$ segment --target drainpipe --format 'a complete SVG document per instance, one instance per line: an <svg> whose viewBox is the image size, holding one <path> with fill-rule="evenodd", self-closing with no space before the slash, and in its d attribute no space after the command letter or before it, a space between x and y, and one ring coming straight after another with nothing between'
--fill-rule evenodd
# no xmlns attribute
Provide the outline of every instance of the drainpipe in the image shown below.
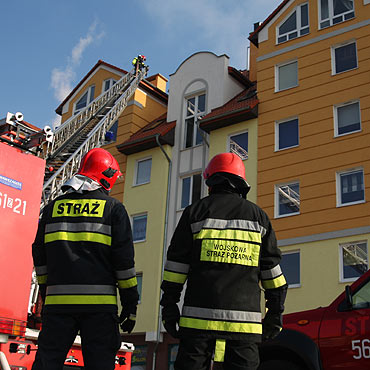
<svg viewBox="0 0 370 370"><path fill-rule="evenodd" d="M163 153L167 160L169 165L168 170L168 176L167 195L166 200L165 223L164 227L163 250L162 259L161 272L161 278L160 280L162 283L163 279L164 267L166 259L167 235L168 224L169 202L170 188L171 182L172 162L159 141L160 133L155 135L156 142ZM152 370L155 370L157 352L160 340L160 335L161 321L162 323L161 316L161 311L159 307L157 329L156 343L153 351L152 366Z"/></svg>

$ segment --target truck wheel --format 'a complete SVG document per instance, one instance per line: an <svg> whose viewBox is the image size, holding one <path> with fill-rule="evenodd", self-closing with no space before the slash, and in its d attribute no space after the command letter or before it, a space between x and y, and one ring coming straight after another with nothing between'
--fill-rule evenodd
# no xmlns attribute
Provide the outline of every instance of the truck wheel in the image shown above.
<svg viewBox="0 0 370 370"><path fill-rule="evenodd" d="M258 369L259 370L306 370L306 368L301 367L301 366L286 360L268 360L261 362L261 363Z"/></svg>

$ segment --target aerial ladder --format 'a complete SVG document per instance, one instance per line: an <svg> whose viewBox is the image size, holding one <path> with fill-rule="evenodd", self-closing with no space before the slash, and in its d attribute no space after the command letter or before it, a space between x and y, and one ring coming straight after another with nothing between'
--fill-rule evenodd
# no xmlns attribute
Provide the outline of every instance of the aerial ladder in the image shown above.
<svg viewBox="0 0 370 370"><path fill-rule="evenodd" d="M126 74L109 89L94 100L86 107L77 114L66 121L53 132L53 139L47 142L42 152L42 156L46 161L46 168L51 170L46 170L40 209L42 211L45 205L60 194L62 186L78 169L82 158L91 148L103 146L105 140L106 134L127 106L130 99L139 85L141 81L146 75L148 71L148 66L142 66L142 68L134 68Z"/></svg>

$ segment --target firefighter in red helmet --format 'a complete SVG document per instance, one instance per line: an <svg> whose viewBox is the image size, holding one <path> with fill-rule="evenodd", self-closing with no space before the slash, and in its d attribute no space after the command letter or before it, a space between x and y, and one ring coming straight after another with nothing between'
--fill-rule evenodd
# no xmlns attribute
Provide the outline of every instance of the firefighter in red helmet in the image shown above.
<svg viewBox="0 0 370 370"><path fill-rule="evenodd" d="M61 370L68 352L78 332L80 334L85 367L90 370L115 369L115 355L121 344L119 324L124 332L130 333L134 329L138 299L137 283L134 262L134 252L130 222L124 206L117 200L108 195L121 173L117 161L112 154L101 148L94 148L84 156L77 174L67 181L63 187L64 194L53 200L45 207L32 248L35 270L43 300L42 327L38 341L38 349L32 369ZM121 316L118 316L117 299L117 287L122 308Z"/></svg>
<svg viewBox="0 0 370 370"><path fill-rule="evenodd" d="M212 158L203 174L209 192L208 196L193 203L184 210L175 231L168 249L163 279L161 287L163 292L161 300L163 325L169 334L180 339L179 348L174 368L178 370L208 370L212 359L220 364L214 366L228 370L256 370L259 364L258 344L262 338L266 340L274 337L280 332L287 288L286 281L279 265L281 253L277 246L276 238L267 214L255 204L245 199L250 187L246 179L244 163L235 153L221 153ZM260 283L264 289L267 312L263 321L260 305ZM181 315L178 304L185 281L186 285Z"/></svg>

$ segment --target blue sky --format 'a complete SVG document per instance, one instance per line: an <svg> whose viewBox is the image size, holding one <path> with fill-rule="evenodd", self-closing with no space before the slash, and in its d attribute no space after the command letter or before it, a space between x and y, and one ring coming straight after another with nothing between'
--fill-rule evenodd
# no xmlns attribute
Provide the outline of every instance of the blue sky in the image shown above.
<svg viewBox="0 0 370 370"><path fill-rule="evenodd" d="M1 51L0 86L0 118L5 117L7 112L23 112L25 120L40 127L51 125L57 119L55 109L71 90L95 64L99 59L129 71L134 55L145 54L150 68L149 74L160 73L168 78L187 57L198 51L210 51L216 54L227 54L230 58L230 65L238 69L246 69L248 38L255 22L262 22L279 4L282 0L130 0L3 0L0 4L1 23L0 39Z"/></svg>

